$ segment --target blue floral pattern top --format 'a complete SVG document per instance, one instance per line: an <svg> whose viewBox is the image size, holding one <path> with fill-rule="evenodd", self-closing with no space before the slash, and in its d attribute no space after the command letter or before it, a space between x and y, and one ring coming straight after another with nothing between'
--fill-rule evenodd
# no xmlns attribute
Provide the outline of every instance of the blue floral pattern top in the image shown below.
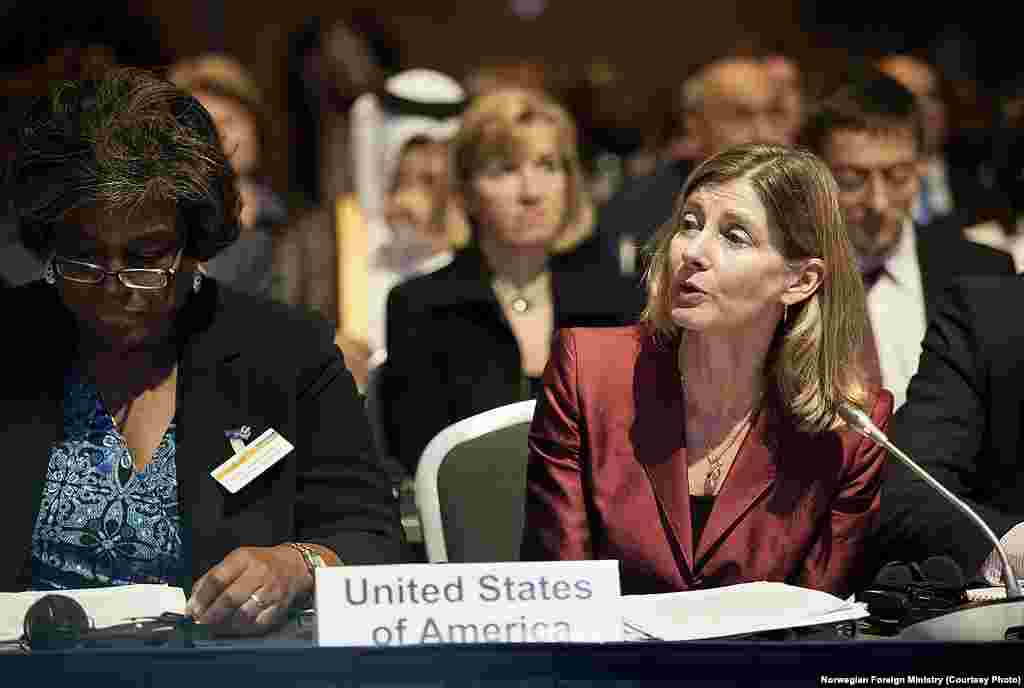
<svg viewBox="0 0 1024 688"><path fill-rule="evenodd" d="M32 588L38 590L78 588L140 583L174 583L182 570L175 459L175 422L171 423L149 464L140 472L135 472L130 452L114 425L93 382L73 367L64 382L64 439L52 446L41 501L32 539Z"/></svg>

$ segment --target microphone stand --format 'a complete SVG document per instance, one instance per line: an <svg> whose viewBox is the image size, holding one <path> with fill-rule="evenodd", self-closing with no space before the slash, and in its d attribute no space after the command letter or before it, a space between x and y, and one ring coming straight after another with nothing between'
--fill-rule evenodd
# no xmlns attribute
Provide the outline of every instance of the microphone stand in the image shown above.
<svg viewBox="0 0 1024 688"><path fill-rule="evenodd" d="M836 410L851 429L881 446L923 480L976 525L993 545L1002 565L1006 599L956 610L906 627L898 636L905 640L925 640L981 642L1006 639L1007 631L1015 630L1024 634L1024 597L1007 555L999 540L984 520L968 505L956 496L889 440L864 411L847 404L840 404Z"/></svg>

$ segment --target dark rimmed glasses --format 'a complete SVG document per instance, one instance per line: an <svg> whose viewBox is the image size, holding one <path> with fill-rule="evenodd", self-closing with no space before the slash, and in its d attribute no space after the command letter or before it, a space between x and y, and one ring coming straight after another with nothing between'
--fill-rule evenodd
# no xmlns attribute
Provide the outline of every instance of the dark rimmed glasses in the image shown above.
<svg viewBox="0 0 1024 688"><path fill-rule="evenodd" d="M95 264L59 257L54 257L54 269L63 279L80 284L98 285L104 282L107 277L114 277L124 286L131 289L148 290L165 289L178 270L184 249L178 249L173 264L168 268L127 268L111 271Z"/></svg>

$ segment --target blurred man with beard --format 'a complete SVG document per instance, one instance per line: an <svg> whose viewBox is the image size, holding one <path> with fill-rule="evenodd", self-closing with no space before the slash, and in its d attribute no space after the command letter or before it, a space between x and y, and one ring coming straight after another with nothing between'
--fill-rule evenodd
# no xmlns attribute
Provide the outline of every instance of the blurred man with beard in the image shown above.
<svg viewBox="0 0 1024 688"><path fill-rule="evenodd" d="M953 277L969 274L1012 274L1015 268L1009 255L965 240L960 233L922 232L911 216L920 187L921 159L925 150L920 111L914 96L896 80L874 70L844 86L823 103L804 129L803 142L827 162L840 188L839 200L851 240L857 252L867 294L870 329L865 365L894 396L897 409L905 401L908 382L917 369L925 329L937 298Z"/></svg>

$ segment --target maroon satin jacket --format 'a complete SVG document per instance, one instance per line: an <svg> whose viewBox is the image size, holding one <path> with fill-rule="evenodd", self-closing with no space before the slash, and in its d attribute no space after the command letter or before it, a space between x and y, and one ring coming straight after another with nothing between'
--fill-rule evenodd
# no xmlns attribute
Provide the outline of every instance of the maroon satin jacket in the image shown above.
<svg viewBox="0 0 1024 688"><path fill-rule="evenodd" d="M683 395L676 362L676 348L657 343L645 327L571 329L558 332L530 432L523 560L619 559L623 594L677 591L755 581L781 581L845 596L864 559L864 543L877 518L885 450L851 431L808 434L776 419L780 414L761 413L742 444L717 497L700 541L694 544L688 488ZM884 430L892 410L892 394L879 388L870 416Z"/></svg>

